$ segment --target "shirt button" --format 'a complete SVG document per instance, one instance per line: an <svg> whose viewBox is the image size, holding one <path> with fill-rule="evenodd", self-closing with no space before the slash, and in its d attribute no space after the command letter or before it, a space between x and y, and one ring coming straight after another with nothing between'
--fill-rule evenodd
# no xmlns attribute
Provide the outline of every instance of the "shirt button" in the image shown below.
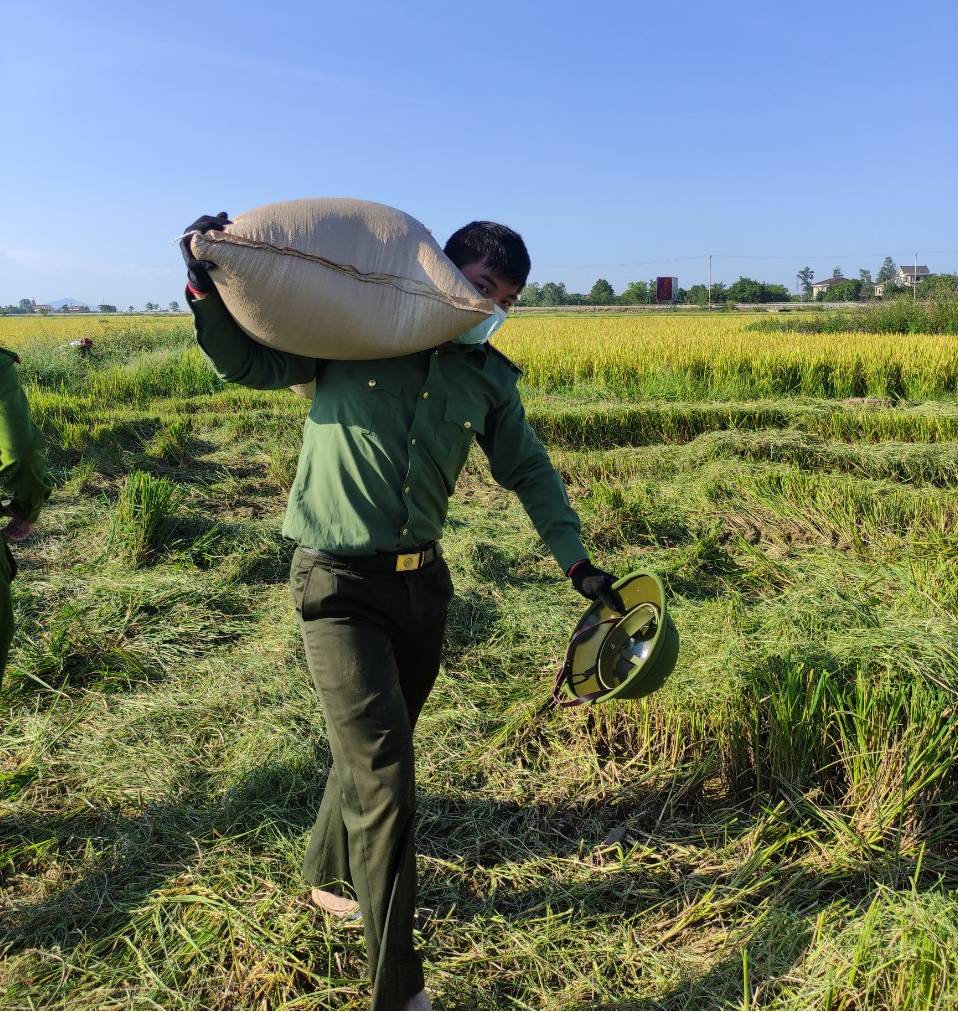
<svg viewBox="0 0 958 1012"><path fill-rule="evenodd" d="M369 387L374 387L377 385L377 381L374 379L370 379L368 382Z"/></svg>
<svg viewBox="0 0 958 1012"><path fill-rule="evenodd" d="M416 444L417 446L417 441L414 437L412 440L411 438L411 445L415 446Z"/></svg>
<svg viewBox="0 0 958 1012"><path fill-rule="evenodd" d="M428 399L429 395L429 391L425 391L422 396L423 396L423 399Z"/></svg>
<svg viewBox="0 0 958 1012"><path fill-rule="evenodd" d="M407 494L411 492L411 488L410 486L406 486L405 488L404 486L403 492Z"/></svg>
<svg viewBox="0 0 958 1012"><path fill-rule="evenodd" d="M408 534L408 530L407 528L403 528L401 532L402 535L405 536Z"/></svg>
<svg viewBox="0 0 958 1012"><path fill-rule="evenodd" d="M471 429L472 425L471 421L466 421L464 424L464 428L468 430L469 429Z"/></svg>

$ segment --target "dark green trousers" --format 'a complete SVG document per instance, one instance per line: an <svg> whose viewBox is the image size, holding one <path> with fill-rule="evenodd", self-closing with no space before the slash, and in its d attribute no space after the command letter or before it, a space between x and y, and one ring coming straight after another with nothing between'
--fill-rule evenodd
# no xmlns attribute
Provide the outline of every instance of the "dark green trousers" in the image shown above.
<svg viewBox="0 0 958 1012"><path fill-rule="evenodd" d="M412 942L417 890L414 832L416 806L413 729L438 674L447 612L454 591L447 566L441 558L419 570L402 573L328 561L297 548L291 564L291 590L300 623L310 672L323 708L333 763L303 864L306 881L342 895L354 894L362 913L370 975L373 986L373 1009L397 1009L424 986L422 961Z"/></svg>
<svg viewBox="0 0 958 1012"><path fill-rule="evenodd" d="M9 650L13 638L14 628L11 582L17 571L13 556L6 542L0 539L0 686L2 682Z"/></svg>

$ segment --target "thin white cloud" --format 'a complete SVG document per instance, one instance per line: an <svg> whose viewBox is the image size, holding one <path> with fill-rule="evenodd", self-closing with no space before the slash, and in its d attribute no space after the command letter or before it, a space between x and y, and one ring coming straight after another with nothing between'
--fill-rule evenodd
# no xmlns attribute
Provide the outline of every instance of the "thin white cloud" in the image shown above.
<svg viewBox="0 0 958 1012"><path fill-rule="evenodd" d="M208 80L215 69L241 75L235 79L271 77L318 85L329 91L341 91L350 95L364 95L380 97L387 92L395 98L397 91L410 90L387 75L380 80L370 79L369 66L364 66L362 74L348 75L334 75L320 72L313 68L249 56L227 48L219 48L151 36L146 43L142 34L127 33L112 27L98 27L89 30L105 43L111 54L126 54L125 59L135 64L137 54L148 50L150 57L168 60L171 66L181 66L202 69L202 77Z"/></svg>
<svg viewBox="0 0 958 1012"><path fill-rule="evenodd" d="M157 278L170 276L170 268L129 261L117 262L90 260L88 256L59 250L34 247L15 247L0 245L0 257L22 268L49 271L78 270L89 276L144 278Z"/></svg>
<svg viewBox="0 0 958 1012"><path fill-rule="evenodd" d="M80 263L80 259L64 256L62 252L38 248L22 247L16 247L0 245L0 257L19 266L29 268L49 268L53 269L72 266Z"/></svg>

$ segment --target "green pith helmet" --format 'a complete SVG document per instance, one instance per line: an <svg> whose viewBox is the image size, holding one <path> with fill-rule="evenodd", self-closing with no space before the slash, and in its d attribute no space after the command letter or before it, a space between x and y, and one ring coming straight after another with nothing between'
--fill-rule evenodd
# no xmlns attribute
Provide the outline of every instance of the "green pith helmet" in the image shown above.
<svg viewBox="0 0 958 1012"><path fill-rule="evenodd" d="M639 570L612 584L625 606L625 614L619 615L600 600L596 600L583 615L572 634L564 662L556 682L554 697L563 706L613 699L634 699L647 695L662 685L675 666L679 647L679 635L667 611L662 581L654 574ZM564 686L568 699L560 699L559 686Z"/></svg>

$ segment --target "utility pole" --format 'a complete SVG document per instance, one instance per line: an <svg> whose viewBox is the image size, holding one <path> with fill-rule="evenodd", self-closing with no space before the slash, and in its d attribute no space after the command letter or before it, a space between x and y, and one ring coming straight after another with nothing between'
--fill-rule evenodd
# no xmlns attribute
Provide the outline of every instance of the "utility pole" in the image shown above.
<svg viewBox="0 0 958 1012"><path fill-rule="evenodd" d="M712 254L708 254L708 309L711 310L711 295L712 275L711 271L712 259Z"/></svg>
<svg viewBox="0 0 958 1012"><path fill-rule="evenodd" d="M916 301L917 286L917 282L918 276L917 277L918 256L916 250L915 255L914 269L913 282L913 306Z"/></svg>

